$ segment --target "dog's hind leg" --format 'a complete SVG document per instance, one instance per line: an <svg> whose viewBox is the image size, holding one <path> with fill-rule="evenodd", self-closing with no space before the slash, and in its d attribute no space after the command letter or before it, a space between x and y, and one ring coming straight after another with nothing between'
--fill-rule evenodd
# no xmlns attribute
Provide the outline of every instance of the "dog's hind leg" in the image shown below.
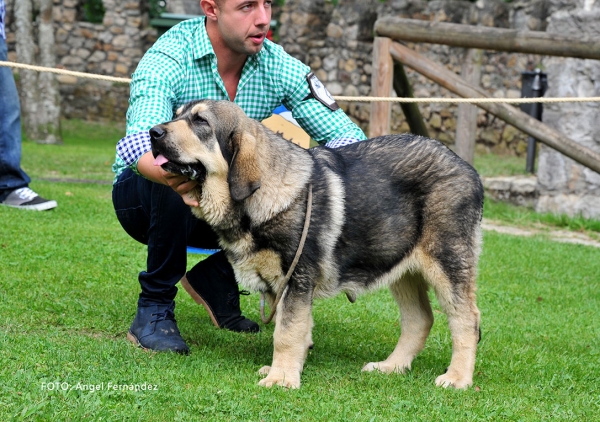
<svg viewBox="0 0 600 422"><path fill-rule="evenodd" d="M313 326L312 309L312 292L300 292L290 289L282 298L277 306L274 336L274 351L272 365L261 368L260 373L267 376L258 383L262 386L269 387L279 385L290 388L300 388L300 377L309 348L312 344L312 330Z"/></svg>
<svg viewBox="0 0 600 422"><path fill-rule="evenodd" d="M406 273L400 280L391 285L390 289L400 309L401 315L401 334L398 342L393 352L385 361L368 363L362 370L367 371L378 370L385 373L402 372L411 368L411 364L416 355L423 349L433 323L433 316L427 292L428 287L420 273Z"/></svg>
<svg viewBox="0 0 600 422"><path fill-rule="evenodd" d="M452 268L445 268L439 261L432 259L424 259L430 263L426 267L426 278L433 287L441 307L447 316L452 338L452 356L450 365L445 374L436 378L436 385L444 387L465 388L471 386L475 364L476 349L479 338L479 331L480 313L476 305L475 296L475 284L476 270L475 265L465 265L462 269ZM454 262L467 263L465 257L456 256Z"/></svg>

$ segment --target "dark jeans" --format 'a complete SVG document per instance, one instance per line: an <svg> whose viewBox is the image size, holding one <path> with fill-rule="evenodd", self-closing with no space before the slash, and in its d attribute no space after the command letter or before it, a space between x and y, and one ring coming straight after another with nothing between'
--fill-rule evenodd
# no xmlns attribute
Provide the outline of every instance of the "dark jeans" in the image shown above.
<svg viewBox="0 0 600 422"><path fill-rule="evenodd" d="M177 291L176 285L186 272L187 246L212 249L219 248L216 235L207 224L193 216L190 209L176 192L167 186L152 182L127 169L119 177L113 188L113 203L118 220L127 233L134 239L148 246L146 270L138 274L142 292L137 304L142 305L171 302L175 298Z"/></svg>
<svg viewBox="0 0 600 422"><path fill-rule="evenodd" d="M0 202L5 199L8 194L14 190L20 188L27 187L30 182L30 177L20 168L21 154L21 134L20 105L18 93L11 69L8 67L0 67ZM0 61L7 61L7 47L4 39L0 36Z"/></svg>

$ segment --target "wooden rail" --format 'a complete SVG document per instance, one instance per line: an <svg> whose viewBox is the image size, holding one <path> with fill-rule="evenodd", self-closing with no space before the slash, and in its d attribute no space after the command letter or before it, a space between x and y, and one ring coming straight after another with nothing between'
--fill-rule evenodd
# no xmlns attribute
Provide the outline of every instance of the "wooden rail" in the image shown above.
<svg viewBox="0 0 600 422"><path fill-rule="evenodd" d="M481 103L477 105L536 139L593 170L600 173L600 154L584 146L577 143L561 133L553 129L514 107L504 103ZM476 86L471 85L453 72L398 43L392 41L390 51L391 57L425 76L447 89L462 97L489 98L486 92Z"/></svg>
<svg viewBox="0 0 600 422"><path fill-rule="evenodd" d="M600 40L585 40L537 31L522 31L498 28L416 20L393 17L385 17L375 21L375 33L379 36L404 41L434 43L466 48L474 48L513 52L600 60Z"/></svg>
<svg viewBox="0 0 600 422"><path fill-rule="evenodd" d="M442 86L462 97L483 98L491 98L487 93L474 84L402 45L391 40L444 44L469 49L481 49L600 60L600 41L592 40L584 40L536 31L521 31L497 28L405 19L394 17L385 17L376 21L374 30L377 35L374 42L372 85L372 96L384 96L389 90L389 82L395 77L390 69L388 54L404 65L408 66ZM480 103L476 105L517 128L530 136L600 174L600 153L584 146L508 104L507 103ZM371 103L377 113L372 112L370 136L379 136L389 133L391 104ZM473 114L465 112L460 125L472 127L470 131L466 129L461 137L468 136L472 139L457 141L457 152L468 161L472 161L474 145ZM463 74L469 74L469 68L463 68ZM410 92L410 85L401 89ZM481 60L470 58L473 63ZM473 75L473 83L479 76ZM411 112L413 120L417 115Z"/></svg>

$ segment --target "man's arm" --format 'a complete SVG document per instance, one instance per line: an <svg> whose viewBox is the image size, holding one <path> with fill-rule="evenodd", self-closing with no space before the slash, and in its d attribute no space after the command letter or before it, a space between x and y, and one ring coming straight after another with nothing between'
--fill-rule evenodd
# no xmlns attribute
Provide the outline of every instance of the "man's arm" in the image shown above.
<svg viewBox="0 0 600 422"><path fill-rule="evenodd" d="M150 139L148 132L153 126L171 120L177 103L177 99L185 80L185 72L179 60L164 52L169 50L168 47L176 41L168 38L164 43L168 46L159 48L153 47L144 55L132 77L130 88L129 106L126 117L127 118L126 137L121 140L117 146L117 153L128 166L137 172L137 160L151 148Z"/></svg>
<svg viewBox="0 0 600 422"><path fill-rule="evenodd" d="M127 113L127 136L121 139L117 146L117 153L122 160L137 173L154 182L169 186L182 196L185 203L192 206L198 206L197 201L190 199L187 194L198 183L184 176L166 172L159 166L154 165L154 158L151 152L151 144L148 130L154 126L172 119L174 106L176 103L177 93L184 78L183 73L177 61L165 54L151 50L143 58L133 76L130 88L130 103Z"/></svg>
<svg viewBox="0 0 600 422"><path fill-rule="evenodd" d="M300 125L314 140L329 147L337 147L366 139L364 132L339 108L335 109L337 105L332 105L332 98L326 98L329 94L322 85L318 89L313 85L312 91L307 77L311 73L310 68L294 58L284 53L282 68L279 73L281 86L283 91L284 105L292 111L292 115ZM318 80L312 77L313 84L319 84Z"/></svg>
<svg viewBox="0 0 600 422"><path fill-rule="evenodd" d="M184 69L179 61L164 52L165 47L160 50L150 49L143 57L132 77L130 88L129 107L127 113L127 134L136 133L149 130L155 125L171 120L179 97L185 83L186 74Z"/></svg>

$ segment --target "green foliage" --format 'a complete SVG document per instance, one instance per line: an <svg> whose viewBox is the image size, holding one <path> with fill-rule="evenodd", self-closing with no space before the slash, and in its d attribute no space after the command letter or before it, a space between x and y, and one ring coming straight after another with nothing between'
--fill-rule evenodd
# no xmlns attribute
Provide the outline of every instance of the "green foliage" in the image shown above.
<svg viewBox="0 0 600 422"><path fill-rule="evenodd" d="M102 0L85 0L83 7L83 15L84 21L95 23L102 23L104 18L105 10L103 5Z"/></svg>
<svg viewBox="0 0 600 422"><path fill-rule="evenodd" d="M150 17L154 18L159 16L166 11L167 0L149 0L149 11Z"/></svg>
<svg viewBox="0 0 600 422"><path fill-rule="evenodd" d="M177 322L192 351L189 356L146 352L133 346L124 339L134 315L139 287L136 277L145 264L146 247L129 238L117 221L111 203L111 166L115 143L123 135L123 127L67 121L62 124L64 146L23 143L23 168L33 177L32 188L59 203L57 210L45 212L29 212L0 207L0 295L3 311L0 317L0 377L3 381L0 397L1 420L202 420L213 421L246 420L285 421L289 420L484 421L596 420L600 410L599 360L600 340L600 249L557 243L540 238L522 238L486 232L478 277L478 305L482 313L482 339L479 345L474 380L476 387L461 392L436 388L433 380L447 368L451 355L451 341L446 318L433 298L435 322L426 346L407 374L360 373L365 362L385 359L397 343L399 329L397 308L388 290L363 295L352 305L343 296L314 302L314 349L308 353L301 390L265 389L257 387L259 367L270 363L274 326L265 326L259 335L242 335L213 328L207 313L180 289L177 299ZM241 296L243 314L258 321L258 295ZM158 390L109 390L108 385L156 385ZM47 177L65 177L109 183L50 182ZM189 255L189 266L202 257Z"/></svg>

